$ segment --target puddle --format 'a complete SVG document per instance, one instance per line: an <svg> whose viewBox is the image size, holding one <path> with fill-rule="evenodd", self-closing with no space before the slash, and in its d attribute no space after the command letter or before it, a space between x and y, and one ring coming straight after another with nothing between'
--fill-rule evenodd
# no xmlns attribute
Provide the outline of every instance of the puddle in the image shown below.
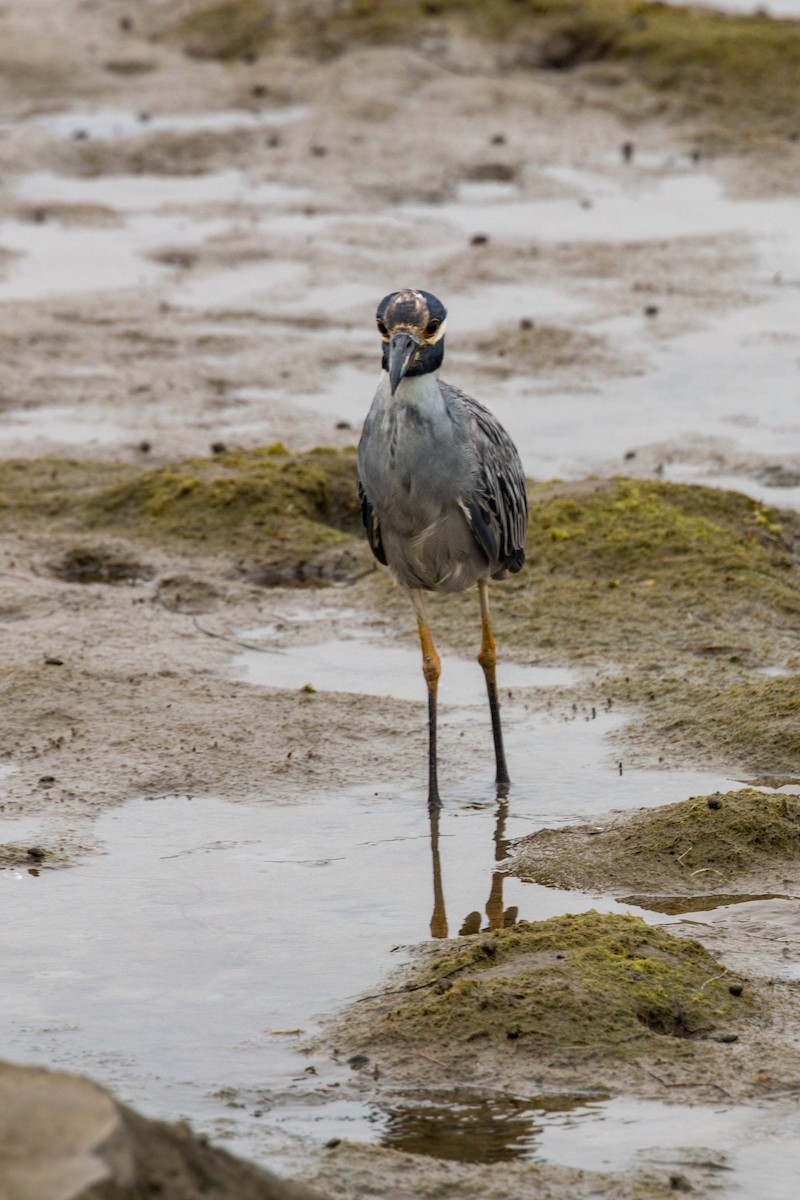
<svg viewBox="0 0 800 1200"><path fill-rule="evenodd" d="M186 241L190 236L194 243L224 231L228 223L221 221L192 222L191 226L182 217L143 215L129 221L122 237L119 230L91 227L66 227L55 221L42 224L0 220L0 246L19 252L19 256L10 261L0 282L0 301L38 300L51 296L84 294L90 292L156 285L170 274L169 267L147 259L146 254L163 245Z"/></svg>
<svg viewBox="0 0 800 1200"><path fill-rule="evenodd" d="M452 1093L426 1099L416 1105L402 1104L384 1111L380 1140L382 1145L395 1150L462 1162L481 1163L505 1162L532 1157L544 1120L571 1118L569 1125L574 1125L574 1116L578 1111L584 1117L598 1113L597 1101L609 1099L607 1093L554 1095L524 1100L513 1096L469 1095L456 1088Z"/></svg>
<svg viewBox="0 0 800 1200"><path fill-rule="evenodd" d="M287 650L280 649L277 644L265 645L264 651L244 650L234 660L233 671L248 683L297 690L309 685L319 691L335 691L377 696L391 696L405 700L424 700L427 694L421 668L420 654L414 650L370 641L339 638L315 644L294 646ZM439 690L440 701L443 707L458 697L459 706L472 706L486 702L484 675L478 663L448 655L444 660ZM502 690L513 688L567 686L577 682L578 672L569 669L530 667L509 662L497 667ZM263 629L243 633L243 639L253 641L264 635Z"/></svg>
<svg viewBox="0 0 800 1200"><path fill-rule="evenodd" d="M609 808L664 803L730 786L729 780L696 772L629 771L620 777L602 738L613 719L558 721L508 703L507 748L516 784L509 801L495 802L489 732L483 782L468 781L454 763L443 764L444 812L433 831L426 811L422 761L419 786L409 786L400 770L396 783L321 794L284 804L274 794L263 804L235 804L218 797L171 796L132 802L100 817L92 833L106 851L69 870L19 876L9 896L0 1019L9 1056L88 1073L116 1089L121 1098L167 1118L186 1117L230 1141L237 1152L281 1164L304 1137L377 1137L373 1115L357 1106L329 1109L332 1068L322 1061L311 1084L294 1049L297 1030L314 1031L316 1018L377 983L397 958L394 949L427 938L586 909L631 911L615 901L521 883L498 872L510 840L541 825L591 819ZM225 1097L242 1094L244 1107L231 1108Z"/></svg>
<svg viewBox="0 0 800 1200"><path fill-rule="evenodd" d="M631 1168L659 1167L679 1174L688 1168L713 1185L715 1197L767 1197L771 1200L794 1200L800 1153L797 1137L800 1115L788 1106L726 1108L712 1105L678 1106L651 1100L632 1100L599 1094L521 1098L504 1095L466 1096L455 1091L447 1097L381 1111L380 1144L398 1150L468 1163L487 1163L523 1160L554 1163L589 1171L619 1172Z"/></svg>
<svg viewBox="0 0 800 1200"><path fill-rule="evenodd" d="M270 260L258 262L248 266L187 280L170 289L170 302L180 306L198 309L212 308L234 310L238 307L246 310L264 305L269 306L273 304L276 290L294 286L299 292L308 275L308 267L291 261Z"/></svg>
<svg viewBox="0 0 800 1200"><path fill-rule="evenodd" d="M308 189L293 187L276 182L250 180L240 170L228 169L197 175L108 174L90 177L63 176L47 171L34 172L23 176L14 189L16 196L25 201L42 203L98 205L125 212L216 203L244 203L256 205L288 205L306 202L311 194ZM122 241L119 231L114 230L113 235Z"/></svg>
<svg viewBox="0 0 800 1200"><path fill-rule="evenodd" d="M530 237L534 243L545 241L602 241L614 243L682 237L714 236L747 228L768 230L770 235L796 229L796 203L792 200L747 201L726 199L717 180L703 172L683 173L654 178L646 174L628 174L622 187L618 181L592 171L558 166L545 169L545 174L575 193L566 198L442 203L436 206L408 205L395 210L412 219L431 221L433 215L465 234L484 233L497 240Z"/></svg>
<svg viewBox="0 0 800 1200"><path fill-rule="evenodd" d="M796 1182L800 1168L800 1114L794 1104L745 1106L733 1109L707 1105L680 1106L653 1101L616 1098L602 1104L599 1119L543 1123L535 1159L591 1170L619 1171L631 1166L673 1168L700 1166L715 1183L714 1196L735 1198L767 1197L771 1200L792 1200L796 1195Z"/></svg>
<svg viewBox="0 0 800 1200"><path fill-rule="evenodd" d="M73 111L42 114L28 118L26 125L44 130L58 137L69 139L82 136L95 140L110 140L163 132L171 133L220 132L241 128L267 126L290 123L304 117L309 111L306 106L295 105L286 107L260 110L234 109L211 112L158 114L108 110L92 111Z"/></svg>
<svg viewBox="0 0 800 1200"><path fill-rule="evenodd" d="M493 405L517 442L527 470L534 475L582 477L599 463L604 471L622 469L626 453L664 444L664 476L671 479L695 479L713 472L721 450L727 462L757 454L781 460L800 433L797 410L796 364L800 343L796 337L798 296L772 286L764 303L716 317L713 326L649 346L647 376L600 380L592 393L557 391L540 397L524 381L513 381L498 389L499 401ZM723 473L716 467L718 480L772 504L793 501L800 492L798 488L775 489L741 474ZM739 416L753 411L753 396L759 396L756 418L738 434ZM692 460L688 466L680 462L681 452ZM770 378L770 389L763 389L763 378ZM706 454L700 447L710 439Z"/></svg>
<svg viewBox="0 0 800 1200"><path fill-rule="evenodd" d="M3 421L0 427L0 449L7 453L13 452L21 444L38 443L38 454L45 443L82 446L118 446L130 433L123 426L106 421L95 412L87 412L84 407L53 406L34 409L11 410L3 414Z"/></svg>

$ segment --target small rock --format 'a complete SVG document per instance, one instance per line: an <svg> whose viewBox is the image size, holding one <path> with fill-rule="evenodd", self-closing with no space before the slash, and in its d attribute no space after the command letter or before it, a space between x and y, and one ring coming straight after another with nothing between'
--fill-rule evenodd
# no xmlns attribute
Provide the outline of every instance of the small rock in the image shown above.
<svg viewBox="0 0 800 1200"><path fill-rule="evenodd" d="M476 233L470 239L470 244L475 246L488 244L489 240L490 240L488 235L481 233Z"/></svg>
<svg viewBox="0 0 800 1200"><path fill-rule="evenodd" d="M55 656L49 656L44 659L45 665L59 666L63 665L63 660Z"/></svg>
<svg viewBox="0 0 800 1200"><path fill-rule="evenodd" d="M720 799L713 796L708 798L707 803L708 808L712 810L717 810L721 809L722 805Z"/></svg>
<svg viewBox="0 0 800 1200"><path fill-rule="evenodd" d="M212 454L217 455L224 453L227 449L227 445L221 441L215 441L210 446L210 450Z"/></svg>
<svg viewBox="0 0 800 1200"><path fill-rule="evenodd" d="M354 1070L360 1070L370 1063L369 1057L363 1054L354 1054L348 1058L348 1065Z"/></svg>
<svg viewBox="0 0 800 1200"><path fill-rule="evenodd" d="M622 158L625 163L629 163L633 160L635 152L635 144L631 141L624 141L620 147L620 153Z"/></svg>
<svg viewBox="0 0 800 1200"><path fill-rule="evenodd" d="M734 983L729 986L729 993L733 996L738 997L742 995L744 989L742 984L738 983Z"/></svg>
<svg viewBox="0 0 800 1200"><path fill-rule="evenodd" d="M658 316L660 310L658 306L654 304L645 306L643 311L644 315L649 318L653 318Z"/></svg>

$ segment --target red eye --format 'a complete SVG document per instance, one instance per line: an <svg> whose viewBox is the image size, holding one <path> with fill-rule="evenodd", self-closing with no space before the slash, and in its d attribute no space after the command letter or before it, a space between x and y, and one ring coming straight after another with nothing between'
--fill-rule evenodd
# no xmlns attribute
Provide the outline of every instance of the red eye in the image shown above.
<svg viewBox="0 0 800 1200"><path fill-rule="evenodd" d="M380 334L384 337L388 337L388 332L387 328L385 324L382 320L378 319L377 322L377 328Z"/></svg>
<svg viewBox="0 0 800 1200"><path fill-rule="evenodd" d="M433 318L428 324L424 330L424 336L429 338L432 337L441 325L441 320Z"/></svg>

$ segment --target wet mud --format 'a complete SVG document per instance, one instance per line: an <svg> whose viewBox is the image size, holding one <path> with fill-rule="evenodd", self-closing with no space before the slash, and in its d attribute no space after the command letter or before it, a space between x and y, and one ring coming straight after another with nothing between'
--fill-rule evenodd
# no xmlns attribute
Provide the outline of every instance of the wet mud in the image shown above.
<svg viewBox="0 0 800 1200"><path fill-rule="evenodd" d="M695 797L676 804L616 817L592 826L541 830L514 847L508 869L517 875L560 887L579 887L602 893L614 890L638 891L638 901L647 908L645 892L665 912L695 911L721 903L735 903L738 895L750 902L756 892L794 893L798 885L798 860L800 856L800 801L797 794L746 789Z"/></svg>
<svg viewBox="0 0 800 1200"><path fill-rule="evenodd" d="M314 6L244 3L88 7L34 0L2 21L0 247L0 624L1 648L0 885L15 906L14 977L36 984L5 992L2 1009L13 1053L90 1072L155 1116L186 1117L235 1150L312 1180L327 1195L658 1198L680 1191L734 1196L796 1177L796 849L800 502L796 448L797 116L787 105L799 42L796 24L686 13L659 5L495 5L490 29L481 4L405 5ZM373 302L396 283L431 286L453 304L447 376L492 405L518 440L532 481L528 568L493 596L513 792L495 797L480 675L475 597L431 604L444 661L441 745L445 811L435 828L424 813L424 697L408 604L372 560L359 530L353 448L374 384Z"/></svg>

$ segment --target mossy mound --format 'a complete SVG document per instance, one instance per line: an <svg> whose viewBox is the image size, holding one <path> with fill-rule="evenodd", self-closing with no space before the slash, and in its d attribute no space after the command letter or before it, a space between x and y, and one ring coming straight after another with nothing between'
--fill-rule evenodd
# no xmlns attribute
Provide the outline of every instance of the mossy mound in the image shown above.
<svg viewBox="0 0 800 1200"><path fill-rule="evenodd" d="M610 81L618 86L622 69L681 117L712 117L723 136L752 139L770 133L797 133L796 93L800 83L800 21L772 20L764 14L728 15L704 8L681 7L639 0L446 0L358 0L321 7L287 6L282 9L266 0L197 0L167 33L191 55L225 60L255 54L271 43L288 39L296 48L319 55L339 55L354 45L367 43L413 45L448 28L465 31L491 45L503 46L503 65L564 72L589 64L611 64L618 74Z"/></svg>
<svg viewBox="0 0 800 1200"><path fill-rule="evenodd" d="M328 581L349 578L370 562L367 549L354 539L360 524L355 485L355 454L322 448L294 455L280 444L249 450L231 450L209 458L193 458L145 472L127 465L57 460L13 460L0 464L0 526L19 528L23 525L45 527L51 536L65 530L100 531L186 555L223 555L239 574L262 583ZM85 542L66 550L51 566L63 577L74 578L84 564L84 576L103 580L102 567L109 555Z"/></svg>
<svg viewBox="0 0 800 1200"><path fill-rule="evenodd" d="M671 672L654 680L652 669L616 680L613 689L618 700L635 704L638 710L637 734L663 747L671 762L689 753L696 761L715 759L752 772L755 782L800 782L800 670L784 676L752 675L743 678L733 665L726 670L719 667L701 672L696 679ZM779 654L783 647L782 640L775 647Z"/></svg>
<svg viewBox="0 0 800 1200"><path fill-rule="evenodd" d="M504 644L546 653L552 648L574 660L597 663L646 654L652 667L665 672L681 658L704 663L727 663L737 667L783 665L797 656L800 623L800 514L773 510L739 493L697 486L650 481L617 479L576 484L545 484L532 486L526 564L523 572L496 590L496 629ZM451 604L459 640L464 632L460 618L473 619L473 603Z"/></svg>
<svg viewBox="0 0 800 1200"><path fill-rule="evenodd" d="M660 745L671 762L704 755L759 774L800 776L800 519L797 513L775 511L739 493L688 485L619 479L606 483L533 487L527 561L524 572L497 592L495 628L500 646L523 647L543 658L558 656L593 665L619 663L624 671L599 685L597 703L613 702L643 707L647 743ZM461 638L474 613L462 606L453 606ZM789 673L764 675L764 667Z"/></svg>
<svg viewBox="0 0 800 1200"><path fill-rule="evenodd" d="M516 844L508 873L551 886L615 893L635 891L644 895L695 896L750 894L762 889L787 889L787 874L800 887L800 796L745 789L692 798L675 804L615 816L598 829L597 825L541 830Z"/></svg>
<svg viewBox="0 0 800 1200"><path fill-rule="evenodd" d="M746 1011L747 1001L728 990L739 982L694 941L676 938L633 917L592 912L521 924L437 949L409 979L407 996L382 1013L374 1023L374 1033L382 1040L414 1041L415 1046L446 1045L465 1057L513 1043L515 1053L543 1054L576 1052L580 1058L619 1059L642 1054L643 1043L654 1042L660 1051L687 1038L706 1039Z"/></svg>

